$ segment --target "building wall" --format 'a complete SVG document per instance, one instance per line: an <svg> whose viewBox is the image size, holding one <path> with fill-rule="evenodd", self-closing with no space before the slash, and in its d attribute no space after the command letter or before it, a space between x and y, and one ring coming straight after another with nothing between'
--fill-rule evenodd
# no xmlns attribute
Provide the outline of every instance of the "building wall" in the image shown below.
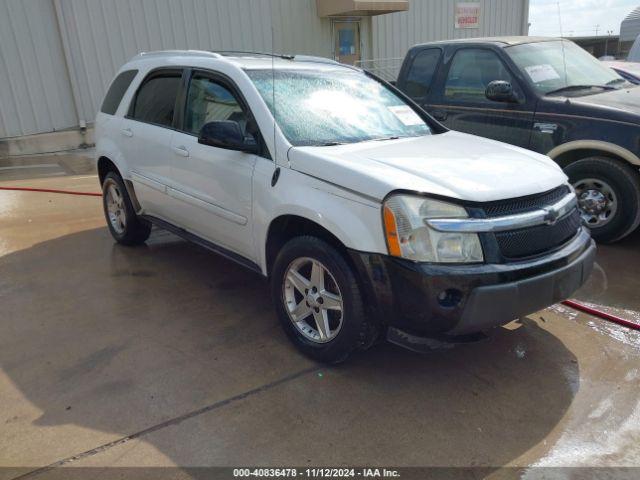
<svg viewBox="0 0 640 480"><path fill-rule="evenodd" d="M139 52L168 49L238 50L296 53L332 57L334 44L331 19L317 17L315 0L0 0L0 138L48 132L92 123L105 91L119 67ZM455 37L522 33L523 16L528 0L482 0L482 24L479 30L453 30L455 0L411 0L410 12L361 19L362 55L363 59L401 57L409 46L422 41Z"/></svg>
<svg viewBox="0 0 640 480"><path fill-rule="evenodd" d="M73 127L78 125L67 71L53 4L50 0L0 0L0 138L10 137L57 130Z"/></svg>
<svg viewBox="0 0 640 480"><path fill-rule="evenodd" d="M426 42L446 39L512 35L528 35L528 20L529 0L477 0L481 8L480 29L455 29L455 7L459 0L410 0L410 7L408 11L373 17L373 59L390 59L403 57L411 46Z"/></svg>

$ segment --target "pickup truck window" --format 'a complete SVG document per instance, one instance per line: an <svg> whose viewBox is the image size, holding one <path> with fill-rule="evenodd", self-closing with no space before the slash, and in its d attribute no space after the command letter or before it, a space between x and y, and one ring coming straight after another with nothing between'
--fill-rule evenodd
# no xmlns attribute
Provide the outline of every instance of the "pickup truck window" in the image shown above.
<svg viewBox="0 0 640 480"><path fill-rule="evenodd" d="M164 74L157 74L145 81L138 91L132 111L131 117L136 120L157 125L170 127L172 125L176 101L181 81L181 74L173 73L168 73Z"/></svg>
<svg viewBox="0 0 640 480"><path fill-rule="evenodd" d="M516 88L512 77L496 53L487 49L468 48L459 50L455 55L449 71L445 86L445 97L457 100L470 100L476 102L493 103L485 97L486 87L491 81L502 80L510 82Z"/></svg>
<svg viewBox="0 0 640 480"><path fill-rule="evenodd" d="M430 48L430 49L422 50L414 59L408 72L405 89L406 93L412 98L422 98L427 95L431 86L436 69L441 56L441 49Z"/></svg>
<svg viewBox="0 0 640 480"><path fill-rule="evenodd" d="M337 68L331 72L307 70L246 70L247 75L251 78L288 140L295 146L311 146L353 143L371 140L429 135L431 131L425 121L403 100L385 86L360 72Z"/></svg>
<svg viewBox="0 0 640 480"><path fill-rule="evenodd" d="M564 89L568 91L573 87L585 87L574 90L573 95L578 95L586 93L600 93L601 89L593 92L591 87L604 87L605 89L624 85L624 80L612 70L608 68L590 54L572 42L566 41L548 41L523 44L505 48L505 51L523 73L525 77L540 93L544 94L557 90Z"/></svg>
<svg viewBox="0 0 640 480"><path fill-rule="evenodd" d="M228 120L237 121L244 133L247 122L247 118L240 105L232 93L225 87L210 78L196 75L191 80L188 93L184 124L184 128L188 133L198 134L204 124L214 121L223 121Z"/></svg>

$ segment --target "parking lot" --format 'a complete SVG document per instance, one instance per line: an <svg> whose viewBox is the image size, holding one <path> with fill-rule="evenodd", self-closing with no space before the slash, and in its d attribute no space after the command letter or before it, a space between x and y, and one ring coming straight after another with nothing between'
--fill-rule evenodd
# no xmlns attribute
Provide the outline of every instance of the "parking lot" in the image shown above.
<svg viewBox="0 0 640 480"><path fill-rule="evenodd" d="M557 305L496 330L489 339L472 344L435 346L429 354L420 355L383 343L335 368L316 364L300 355L285 337L272 310L266 282L260 276L158 229L144 247L130 248L115 245L105 225L99 197L0 190L0 426L0 462L5 479L21 474L51 475L50 467L77 467L285 465L308 466L366 465L484 467L575 466L625 466L638 465L640 432L640 333ZM613 246L600 246L595 273L576 297L637 321L640 308L637 271L639 234ZM77 155L25 159L2 172L0 185L96 192L100 190L90 163Z"/></svg>

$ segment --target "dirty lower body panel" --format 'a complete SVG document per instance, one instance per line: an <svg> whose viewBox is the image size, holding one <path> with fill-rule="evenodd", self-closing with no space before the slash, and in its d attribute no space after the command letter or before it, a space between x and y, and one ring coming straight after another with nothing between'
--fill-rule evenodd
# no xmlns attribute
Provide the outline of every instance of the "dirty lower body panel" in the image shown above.
<svg viewBox="0 0 640 480"><path fill-rule="evenodd" d="M382 255L351 251L351 257L356 265L364 282L366 292L381 322L414 335L431 335L435 334L462 335L470 334L505 324L517 318L566 299L583 285L591 273L597 248L584 227L575 238L554 253L526 261L504 264L458 265L441 265L411 262Z"/></svg>

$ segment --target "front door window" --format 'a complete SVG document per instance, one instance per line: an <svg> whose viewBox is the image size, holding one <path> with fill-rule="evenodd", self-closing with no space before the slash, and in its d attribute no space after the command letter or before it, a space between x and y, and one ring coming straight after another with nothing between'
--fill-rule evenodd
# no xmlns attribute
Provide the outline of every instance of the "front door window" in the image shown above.
<svg viewBox="0 0 640 480"><path fill-rule="evenodd" d="M507 81L511 83L515 92L519 94L517 85L499 57L492 50L467 48L459 50L455 55L446 81L444 95L447 100L465 102L488 103L495 103L485 97L486 88L490 82L497 80Z"/></svg>
<svg viewBox="0 0 640 480"><path fill-rule="evenodd" d="M209 122L218 121L236 121L244 132L247 124L247 118L240 105L232 93L225 87L206 76L195 74L191 81L188 93L185 116L184 129L188 132L198 135L203 125Z"/></svg>
<svg viewBox="0 0 640 480"><path fill-rule="evenodd" d="M360 41L360 33L359 22L335 22L334 27L335 45L334 50L336 60L342 63L350 65L354 65L361 60Z"/></svg>
<svg viewBox="0 0 640 480"><path fill-rule="evenodd" d="M489 49L477 48L464 48L458 50L454 55L442 93L442 102L445 106L436 107L432 110L450 129L493 139L526 148L529 146L533 121L533 108L526 98L516 79L512 75L497 53ZM499 102L488 99L485 94L488 84L495 80L506 81L511 83L518 102Z"/></svg>

